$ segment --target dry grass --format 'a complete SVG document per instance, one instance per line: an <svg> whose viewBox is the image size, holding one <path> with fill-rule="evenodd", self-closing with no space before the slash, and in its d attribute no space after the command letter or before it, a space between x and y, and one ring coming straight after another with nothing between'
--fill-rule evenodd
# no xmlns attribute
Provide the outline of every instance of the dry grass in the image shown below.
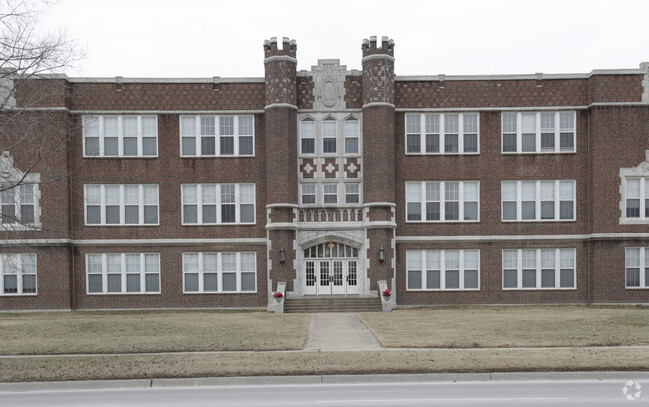
<svg viewBox="0 0 649 407"><path fill-rule="evenodd" d="M564 371L597 370L630 370L643 371L649 369L649 348L576 348L572 349L471 349L405 350L349 352L238 352L199 354L179 354L104 356L68 356L0 358L0 382L154 378L278 375L376 374L402 373L469 372Z"/></svg>
<svg viewBox="0 0 649 407"><path fill-rule="evenodd" d="M409 348L466 348L489 347L531 347L649 345L649 311L648 307L560 306L485 307L467 306L463 307L446 307L397 310L390 313L367 313L359 315L364 323L372 330L384 347Z"/></svg>
<svg viewBox="0 0 649 407"><path fill-rule="evenodd" d="M303 349L308 325L308 314L277 315L265 312L173 311L120 311L115 312L32 313L10 314L0 314L0 354L9 355L40 354L110 353L133 353L189 351L281 350Z"/></svg>

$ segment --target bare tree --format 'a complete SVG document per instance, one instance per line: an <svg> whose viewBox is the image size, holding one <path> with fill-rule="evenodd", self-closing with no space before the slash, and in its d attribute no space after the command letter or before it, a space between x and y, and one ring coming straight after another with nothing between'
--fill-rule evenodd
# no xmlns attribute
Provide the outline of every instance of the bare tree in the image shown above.
<svg viewBox="0 0 649 407"><path fill-rule="evenodd" d="M58 178L66 178L60 168L54 170L55 166L60 166L60 154L65 152L71 124L68 113L50 112L45 108L67 91L63 78L56 84L57 74L65 71L80 60L81 54L73 42L68 40L64 32L43 31L38 23L40 16L52 3L46 0L0 0L0 154L0 200L1 210L0 229L10 230L35 228L41 229L34 209L37 205L39 184L56 182ZM20 169L14 167L13 155L19 157Z"/></svg>

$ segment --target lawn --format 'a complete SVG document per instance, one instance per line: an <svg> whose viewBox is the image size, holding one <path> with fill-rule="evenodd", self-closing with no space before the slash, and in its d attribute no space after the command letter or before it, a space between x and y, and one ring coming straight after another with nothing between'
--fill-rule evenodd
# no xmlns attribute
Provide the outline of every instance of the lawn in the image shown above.
<svg viewBox="0 0 649 407"><path fill-rule="evenodd" d="M385 347L398 348L469 348L492 347L562 347L637 345L649 345L649 308L634 306L580 306L498 306L480 307L474 306L436 307L396 310L390 313L364 313L359 316Z"/></svg>
<svg viewBox="0 0 649 407"><path fill-rule="evenodd" d="M131 353L193 351L285 350L302 349L306 340L308 315L304 314L277 315L261 311L115 311L88 312L83 311L66 313L0 313L0 355L104 353Z"/></svg>

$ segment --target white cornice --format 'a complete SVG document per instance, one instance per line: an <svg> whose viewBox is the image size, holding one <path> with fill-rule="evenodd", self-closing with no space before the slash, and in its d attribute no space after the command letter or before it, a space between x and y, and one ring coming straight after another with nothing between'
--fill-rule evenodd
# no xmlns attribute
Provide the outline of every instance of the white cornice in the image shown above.
<svg viewBox="0 0 649 407"><path fill-rule="evenodd" d="M432 242L436 243L469 242L496 242L519 241L586 241L591 240L595 241L608 240L640 240L649 239L649 233L597 233L593 234L548 235L498 235L476 236L397 236L394 240L398 243L419 243Z"/></svg>
<svg viewBox="0 0 649 407"><path fill-rule="evenodd" d="M297 64L297 59L293 57L291 57L287 55L275 55L277 56L272 56L264 59L264 63L272 62L273 61L286 61L291 62Z"/></svg>
<svg viewBox="0 0 649 407"><path fill-rule="evenodd" d="M287 103L274 103L272 104L266 105L264 109L266 110L274 108L288 108L296 110L298 110L298 108L296 105Z"/></svg>

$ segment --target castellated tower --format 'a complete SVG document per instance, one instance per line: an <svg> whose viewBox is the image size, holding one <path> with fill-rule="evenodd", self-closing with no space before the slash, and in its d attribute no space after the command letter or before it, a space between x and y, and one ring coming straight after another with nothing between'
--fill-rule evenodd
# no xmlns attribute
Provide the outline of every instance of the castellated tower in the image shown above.
<svg viewBox="0 0 649 407"><path fill-rule="evenodd" d="M373 36L369 40L365 39L362 44L362 62L363 140L365 170L364 177L364 197L366 216L367 238L370 243L366 253L370 261L369 269L370 285L375 288L378 280L386 280L389 287L394 287L394 235L396 226L395 219L395 153L394 130L395 116L394 93L394 41L382 36L381 43L377 43L377 38ZM384 254L384 262L377 261L381 247Z"/></svg>
<svg viewBox="0 0 649 407"><path fill-rule="evenodd" d="M285 37L282 40L282 50L278 46L277 37L264 41L265 87L265 129L267 149L266 162L267 203L268 259L268 283L270 292L276 289L275 284L280 281L292 282L295 275L295 252L294 247L295 236L294 211L297 207L298 198L297 185L297 152L296 148L297 132L297 121L296 42ZM285 255L280 263L280 249Z"/></svg>

